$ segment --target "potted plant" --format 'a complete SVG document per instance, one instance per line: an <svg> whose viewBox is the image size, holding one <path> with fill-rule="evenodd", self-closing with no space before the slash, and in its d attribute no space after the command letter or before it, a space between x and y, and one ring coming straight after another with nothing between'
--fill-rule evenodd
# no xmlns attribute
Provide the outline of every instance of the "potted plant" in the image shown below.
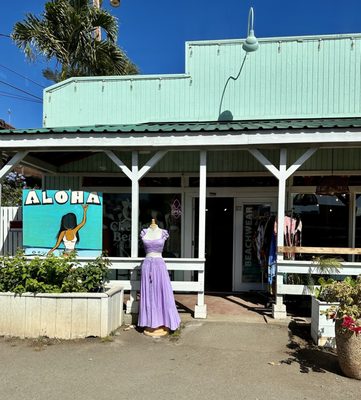
<svg viewBox="0 0 361 400"><path fill-rule="evenodd" d="M336 306L330 307L327 311L328 317L335 321L335 333L338 359L341 369L346 376L357 379L361 379L361 275L356 280L349 277L340 282L334 282L326 286L323 291L323 297L329 301L336 301L340 303Z"/></svg>
<svg viewBox="0 0 361 400"><path fill-rule="evenodd" d="M0 262L0 335L5 335L23 337L34 337L45 336L53 338L71 339L92 336L105 337L122 324L123 308L123 288L106 288L105 284L108 273L109 260L103 257L99 257L81 266L77 260L75 254L64 256L56 256L52 254L45 257L26 258L22 252L18 252L14 257L1 257Z"/></svg>
<svg viewBox="0 0 361 400"><path fill-rule="evenodd" d="M316 269L316 272L324 274L316 278L318 286L315 286L315 279L311 274L311 270L308 279L308 290L312 293L311 302L311 337L316 345L335 348L336 347L335 336L335 322L331 319L327 318L326 311L332 306L337 306L338 302L331 302L323 295L326 287L336 281L332 277L332 276L339 273L341 268L341 263L338 258L328 257L315 257L313 260L313 270Z"/></svg>
<svg viewBox="0 0 361 400"><path fill-rule="evenodd" d="M311 336L315 344L319 346L336 348L335 333L335 321L327 317L327 310L331 307L337 306L339 302L330 302L323 294L326 287L335 281L330 278L326 279L320 278L318 282L320 286L315 288L311 300Z"/></svg>

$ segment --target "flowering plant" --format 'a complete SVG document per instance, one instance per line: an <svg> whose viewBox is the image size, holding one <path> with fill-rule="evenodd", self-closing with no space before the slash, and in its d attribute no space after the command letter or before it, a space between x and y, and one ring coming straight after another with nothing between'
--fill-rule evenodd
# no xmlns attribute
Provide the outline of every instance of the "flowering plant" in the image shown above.
<svg viewBox="0 0 361 400"><path fill-rule="evenodd" d="M15 171L8 173L5 177L5 181L9 184L15 187L17 186L22 187L26 186L26 178L21 174Z"/></svg>
<svg viewBox="0 0 361 400"><path fill-rule="evenodd" d="M327 317L336 320L342 320L341 327L346 330L349 330L357 334L361 333L361 275L355 279L348 277L341 281L335 281L325 285L322 291L322 300L329 302L337 302L340 304L330 308L326 311Z"/></svg>
<svg viewBox="0 0 361 400"><path fill-rule="evenodd" d="M22 174L15 172L11 172L6 175L2 187L2 206L17 206L21 205L22 197L22 191L26 186L26 178Z"/></svg>
<svg viewBox="0 0 361 400"><path fill-rule="evenodd" d="M343 319L343 321L341 325L344 328L350 329L349 330L358 333L356 334L361 333L361 327L352 317L348 316L344 316Z"/></svg>

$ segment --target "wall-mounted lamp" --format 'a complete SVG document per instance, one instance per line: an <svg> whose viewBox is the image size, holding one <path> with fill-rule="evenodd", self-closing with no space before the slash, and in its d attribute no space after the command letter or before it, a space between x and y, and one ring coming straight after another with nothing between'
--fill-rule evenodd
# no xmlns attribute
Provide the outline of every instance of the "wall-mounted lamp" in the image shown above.
<svg viewBox="0 0 361 400"><path fill-rule="evenodd" d="M245 41L242 46L243 50L247 52L252 52L257 50L259 46L258 41L254 34L254 26L253 28L254 22L254 11L252 6L249 11L248 20L248 24L247 37Z"/></svg>
<svg viewBox="0 0 361 400"><path fill-rule="evenodd" d="M252 6L249 11L248 20L248 25L247 36L246 40L242 43L242 48L245 52L245 54L238 73L236 76L229 76L226 82L222 92L218 113L218 121L229 121L233 120L233 116L231 110L226 110L222 112L222 107L223 101L227 86L230 80L236 81L239 77L241 73L247 57L248 53L253 52L257 50L259 46L258 41L254 34L254 27L253 29L254 21L254 12Z"/></svg>

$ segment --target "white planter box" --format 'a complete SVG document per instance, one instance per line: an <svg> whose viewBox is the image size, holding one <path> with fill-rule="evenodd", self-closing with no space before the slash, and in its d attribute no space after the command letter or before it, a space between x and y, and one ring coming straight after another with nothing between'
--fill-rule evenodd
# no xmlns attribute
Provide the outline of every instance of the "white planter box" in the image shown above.
<svg viewBox="0 0 361 400"><path fill-rule="evenodd" d="M325 311L332 306L337 306L339 303L332 303L324 302L320 301L313 296L312 297L311 320L311 335L314 343L321 346L336 348L335 335L335 322L331 319L327 319L325 314L321 314L321 311Z"/></svg>
<svg viewBox="0 0 361 400"><path fill-rule="evenodd" d="M70 339L83 338L91 336L105 337L123 324L123 303L124 289L114 287L102 293L41 293L37 294L27 293L21 295L14 295L14 293L0 293L0 335L13 336L24 338L36 338L42 336L53 338Z"/></svg>

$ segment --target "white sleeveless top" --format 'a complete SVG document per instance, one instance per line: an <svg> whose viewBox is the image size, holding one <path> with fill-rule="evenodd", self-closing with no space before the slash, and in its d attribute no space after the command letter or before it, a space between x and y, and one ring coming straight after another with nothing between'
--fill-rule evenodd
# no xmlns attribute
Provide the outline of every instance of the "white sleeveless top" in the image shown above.
<svg viewBox="0 0 361 400"><path fill-rule="evenodd" d="M76 236L71 240L67 240L64 234L63 240L64 246L66 250L74 250L77 241L77 237Z"/></svg>

